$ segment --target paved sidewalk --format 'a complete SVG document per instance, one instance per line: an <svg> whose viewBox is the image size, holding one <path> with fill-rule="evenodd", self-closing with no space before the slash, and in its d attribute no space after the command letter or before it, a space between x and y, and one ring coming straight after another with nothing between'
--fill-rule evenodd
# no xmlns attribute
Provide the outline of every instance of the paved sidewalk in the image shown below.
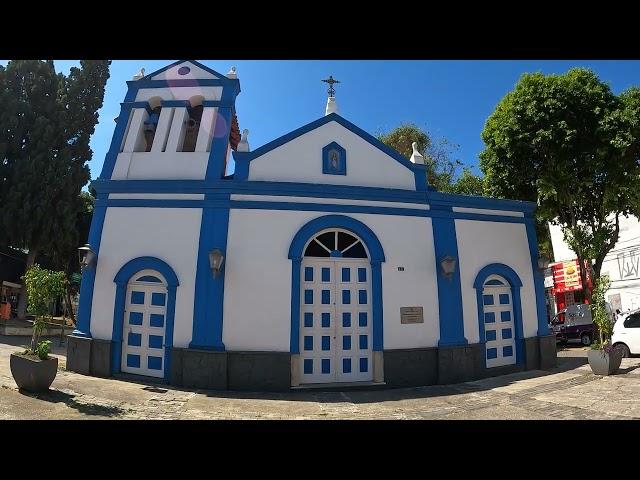
<svg viewBox="0 0 640 480"><path fill-rule="evenodd" d="M585 348L570 347L559 351L559 366L552 372L532 371L453 385L384 390L380 391L261 393L201 391L179 389L163 385L118 379L103 379L85 376L64 370L66 350L54 341L54 353L59 359L60 369L50 391L42 395L23 394L18 391L9 369L9 355L29 339L0 336L0 419L512 419L516 420L557 419L635 419L640 417L640 358L625 359L617 376L595 377L588 366Z"/></svg>

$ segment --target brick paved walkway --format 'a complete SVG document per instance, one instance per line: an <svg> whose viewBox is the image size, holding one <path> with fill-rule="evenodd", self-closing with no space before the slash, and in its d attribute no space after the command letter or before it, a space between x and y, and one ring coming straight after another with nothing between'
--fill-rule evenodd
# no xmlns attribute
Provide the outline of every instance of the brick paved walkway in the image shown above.
<svg viewBox="0 0 640 480"><path fill-rule="evenodd" d="M198 391L179 389L163 385L119 379L102 379L80 375L64 369L64 347L54 350L59 359L61 367L50 392L39 395L19 393L9 371L9 355L19 343L15 337L0 337L0 419L320 419L635 419L640 417L640 358L625 359L619 374L608 377L594 377L586 361L584 349L567 349L559 353L559 366L552 372L532 371L455 385L372 391L334 392L300 391L288 393L261 393Z"/></svg>

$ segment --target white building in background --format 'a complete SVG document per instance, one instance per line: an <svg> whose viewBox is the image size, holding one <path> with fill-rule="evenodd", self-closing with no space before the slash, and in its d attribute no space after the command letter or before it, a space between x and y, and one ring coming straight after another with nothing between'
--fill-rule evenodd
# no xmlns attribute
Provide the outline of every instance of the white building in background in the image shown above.
<svg viewBox="0 0 640 480"><path fill-rule="evenodd" d="M339 115L331 88L325 115L251 152L245 131L241 137L234 104L241 87L235 69L223 75L195 61L181 61L145 76L143 71L130 82L101 175L93 184L98 195L89 238L94 255L87 255L81 287L77 329L69 340L67 369L100 376L124 373L161 378L175 385L209 388L284 390L314 384L365 382L398 386L448 383L555 364L555 337L548 332L532 203L437 193L427 182L425 161L416 151L409 160ZM231 151L236 164L233 175L227 175Z"/></svg>
<svg viewBox="0 0 640 480"><path fill-rule="evenodd" d="M614 310L618 309L622 311L633 310L640 308L640 222L637 217L631 216L627 217L621 216L619 220L620 226L619 239L615 246L606 256L600 274L609 276L611 280L611 286L605 297ZM569 261L577 258L575 253L564 241L561 227L556 225L549 225L550 230L555 262Z"/></svg>

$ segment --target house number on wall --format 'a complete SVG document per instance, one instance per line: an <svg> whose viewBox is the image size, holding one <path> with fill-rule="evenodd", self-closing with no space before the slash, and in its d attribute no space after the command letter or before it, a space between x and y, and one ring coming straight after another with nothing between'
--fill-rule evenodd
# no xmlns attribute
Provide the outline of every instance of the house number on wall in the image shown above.
<svg viewBox="0 0 640 480"><path fill-rule="evenodd" d="M423 307L422 306L418 307L400 307L401 320L401 324L424 323L423 312Z"/></svg>

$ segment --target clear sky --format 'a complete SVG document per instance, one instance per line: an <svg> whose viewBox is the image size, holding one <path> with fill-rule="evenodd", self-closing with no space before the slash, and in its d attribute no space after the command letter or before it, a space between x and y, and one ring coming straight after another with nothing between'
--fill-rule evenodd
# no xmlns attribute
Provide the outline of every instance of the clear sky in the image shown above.
<svg viewBox="0 0 640 480"><path fill-rule="evenodd" d="M252 150L324 115L327 85L319 81L331 75L342 83L336 85L336 97L341 115L372 134L390 130L404 122L412 122L429 131L434 138L444 138L459 146L456 157L468 166L477 167L479 153L484 148L480 135L486 120L502 97L513 88L521 74L526 72L561 73L576 65L591 68L618 93L633 85L640 86L640 61L558 61L531 60L469 61L370 61L346 60L334 61L198 60L224 75L235 65L242 90L237 99L236 106L240 129L250 129L249 142ZM113 120L119 113L119 105L126 95L126 82L143 67L146 75L176 60L116 60L112 63L103 106L99 113L100 120L90 144L94 154L90 164L92 180L99 176L115 125ZM79 61L55 61L56 70L66 72ZM0 60L0 64L6 65L7 60Z"/></svg>

